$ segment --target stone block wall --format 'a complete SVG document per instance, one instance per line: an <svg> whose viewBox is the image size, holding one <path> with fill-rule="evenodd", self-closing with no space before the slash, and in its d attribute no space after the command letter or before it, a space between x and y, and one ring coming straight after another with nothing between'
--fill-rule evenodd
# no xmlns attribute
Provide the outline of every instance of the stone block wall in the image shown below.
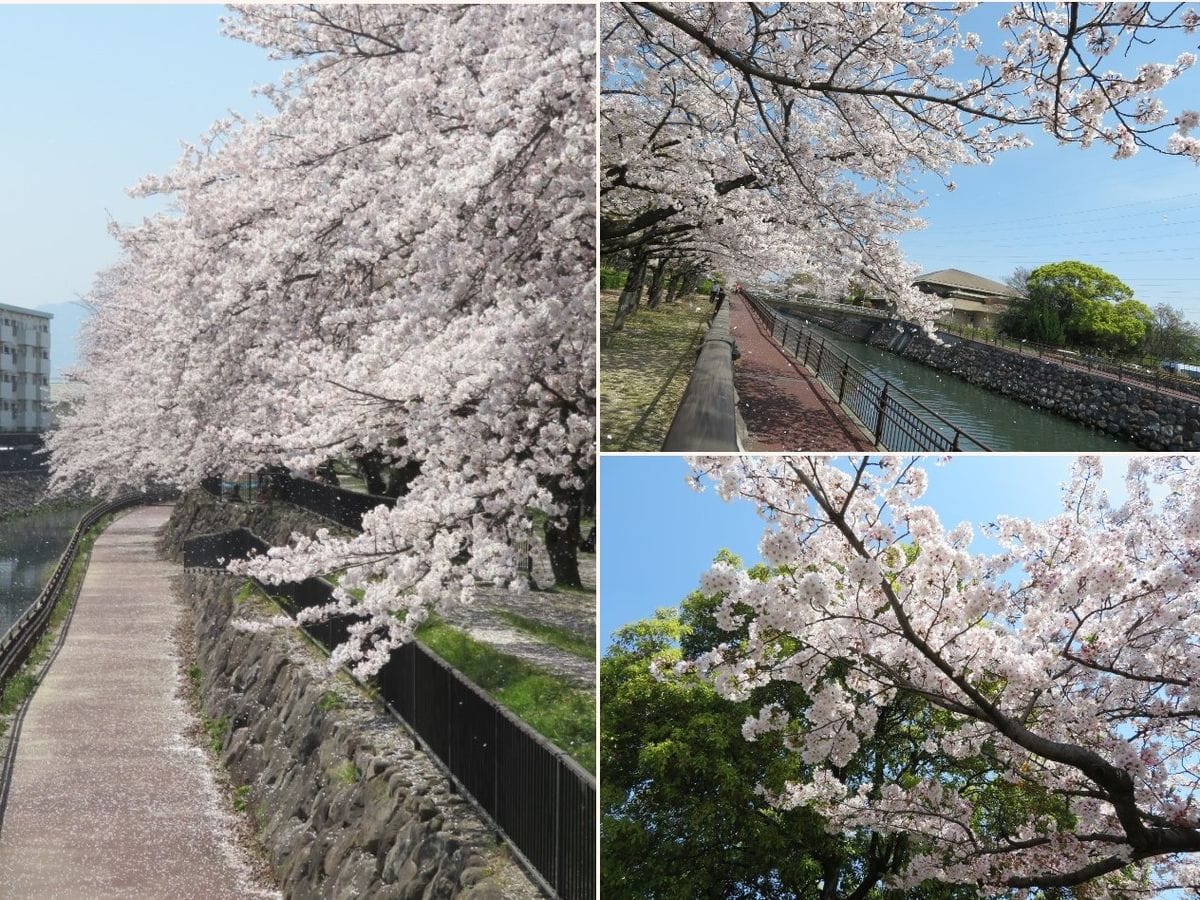
<svg viewBox="0 0 1200 900"><path fill-rule="evenodd" d="M380 711L348 677L327 678L324 658L293 631L248 631L234 627L231 620L265 615L255 600L236 600L237 579L222 574L188 572L183 577L183 592L190 602L203 714L220 740L220 759L243 794L284 895L293 900L324 898L361 898L365 900L537 898L541 896L483 821L399 723Z"/></svg>

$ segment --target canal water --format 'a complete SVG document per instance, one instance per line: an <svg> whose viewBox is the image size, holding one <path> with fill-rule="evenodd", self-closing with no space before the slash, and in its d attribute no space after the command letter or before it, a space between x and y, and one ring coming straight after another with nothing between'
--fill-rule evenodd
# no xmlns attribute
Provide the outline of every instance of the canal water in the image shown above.
<svg viewBox="0 0 1200 900"><path fill-rule="evenodd" d="M4 634L12 624L40 593L67 545L76 526L86 511L86 506L33 513L27 516L0 520L0 635Z"/></svg>
<svg viewBox="0 0 1200 900"><path fill-rule="evenodd" d="M1137 446L1123 439L1000 395L887 351L872 347L809 322L807 326L825 340L906 392L994 451L1137 451Z"/></svg>

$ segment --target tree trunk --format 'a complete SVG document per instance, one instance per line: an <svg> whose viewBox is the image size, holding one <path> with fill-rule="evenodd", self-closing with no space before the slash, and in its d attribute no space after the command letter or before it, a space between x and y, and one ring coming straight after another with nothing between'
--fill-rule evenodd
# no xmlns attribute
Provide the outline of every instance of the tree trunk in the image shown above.
<svg viewBox="0 0 1200 900"><path fill-rule="evenodd" d="M578 551L581 540L580 523L583 495L581 490L556 487L552 491L552 497L555 503L565 508L564 514L554 519L547 518L543 532L556 586L579 589L583 587L578 565Z"/></svg>
<svg viewBox="0 0 1200 900"><path fill-rule="evenodd" d="M635 312L638 306L647 266L647 256L639 254L635 259L627 275L626 282L618 302L618 307L610 338L622 329L627 318Z"/></svg>
<svg viewBox="0 0 1200 900"><path fill-rule="evenodd" d="M686 274L682 286L681 293L684 298L690 298L696 291L700 281L700 273L694 270Z"/></svg>
<svg viewBox="0 0 1200 900"><path fill-rule="evenodd" d="M668 258L664 257L659 260L657 267L655 268L649 292L647 305L649 309L657 309L662 299L665 279L667 272Z"/></svg>
<svg viewBox="0 0 1200 900"><path fill-rule="evenodd" d="M384 468L381 455L378 451L374 450L356 457L356 463L368 492L373 495L380 496L384 494L386 487L386 483L382 473Z"/></svg>
<svg viewBox="0 0 1200 900"><path fill-rule="evenodd" d="M674 274L670 281L666 300L668 304L673 303L679 298L685 276L683 272L679 271Z"/></svg>
<svg viewBox="0 0 1200 900"><path fill-rule="evenodd" d="M413 459L402 466L390 469L390 476L385 496L398 498L407 495L410 490L412 481L421 473L421 461Z"/></svg>

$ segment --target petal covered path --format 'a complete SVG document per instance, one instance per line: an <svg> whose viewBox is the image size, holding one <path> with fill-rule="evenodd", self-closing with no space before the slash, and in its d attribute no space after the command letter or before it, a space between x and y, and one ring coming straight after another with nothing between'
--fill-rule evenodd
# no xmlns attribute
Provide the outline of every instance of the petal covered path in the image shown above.
<svg viewBox="0 0 1200 900"><path fill-rule="evenodd" d="M731 291L729 299L731 332L741 356L734 364L734 377L738 398L738 407L748 431L748 451L868 451L874 448L869 440L801 365L787 356L777 345L741 295Z"/></svg>
<svg viewBox="0 0 1200 900"><path fill-rule="evenodd" d="M205 757L186 735L195 723L183 699L181 665L173 635L182 612L170 583L179 566L156 558L156 531L168 520L170 506L140 507L116 520L97 541L65 643L32 700L21 727L13 776L0 834L0 896L25 898L174 898L196 900L278 896L256 886Z"/></svg>

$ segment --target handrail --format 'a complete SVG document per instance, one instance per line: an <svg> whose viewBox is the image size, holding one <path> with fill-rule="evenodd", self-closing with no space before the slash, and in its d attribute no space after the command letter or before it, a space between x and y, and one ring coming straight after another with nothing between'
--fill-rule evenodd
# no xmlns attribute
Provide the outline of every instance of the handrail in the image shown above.
<svg viewBox="0 0 1200 900"><path fill-rule="evenodd" d="M43 633L66 582L69 571L74 562L80 541L89 529L106 515L137 504L157 499L157 495L136 494L125 496L99 504L91 509L82 517L48 581L39 595L0 638L0 689L19 669Z"/></svg>
<svg viewBox="0 0 1200 900"><path fill-rule="evenodd" d="M834 394L838 403L851 409L870 434L876 445L886 450L901 452L952 452L966 450L990 452L991 448L896 385L858 362L789 316L783 315L743 290L742 294L782 348L812 371ZM794 346L789 350L788 341L794 335ZM782 335L776 333L782 323Z"/></svg>
<svg viewBox="0 0 1200 900"><path fill-rule="evenodd" d="M721 451L736 452L741 449L738 444L736 398L732 369L734 344L730 329L728 304L723 304L712 319L699 351L694 369L662 446L662 451L673 452Z"/></svg>

